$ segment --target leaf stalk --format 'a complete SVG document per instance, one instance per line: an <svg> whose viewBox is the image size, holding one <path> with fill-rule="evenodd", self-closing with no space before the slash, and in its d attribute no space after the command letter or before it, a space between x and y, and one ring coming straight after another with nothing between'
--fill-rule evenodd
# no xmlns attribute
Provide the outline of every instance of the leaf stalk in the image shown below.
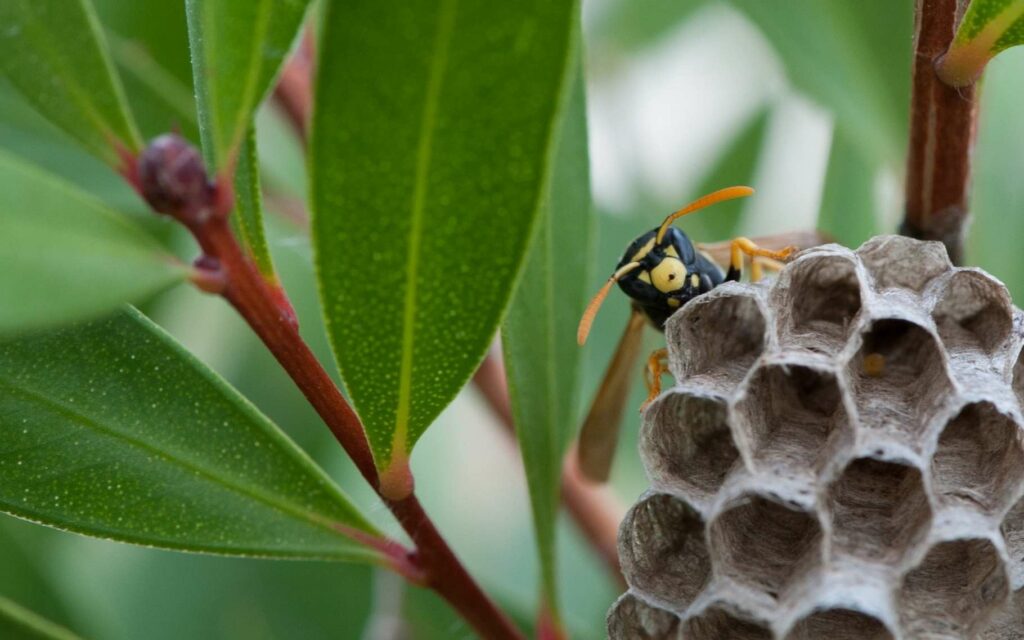
<svg viewBox="0 0 1024 640"><path fill-rule="evenodd" d="M229 176L221 175L205 202L209 211L199 211L197 202L182 202L177 209L165 212L188 228L202 250L201 262L218 265L225 281L219 294L234 307L278 361L320 416L369 484L380 494L380 481L362 423L301 336L290 305L280 304L281 296L263 276L235 238L227 219L234 202L221 191L233 183ZM392 568L412 582L430 587L440 595L485 638L518 639L524 637L510 620L479 587L452 551L413 493L400 500L381 498L415 544L415 552L390 555ZM392 552L399 543L385 542Z"/></svg>

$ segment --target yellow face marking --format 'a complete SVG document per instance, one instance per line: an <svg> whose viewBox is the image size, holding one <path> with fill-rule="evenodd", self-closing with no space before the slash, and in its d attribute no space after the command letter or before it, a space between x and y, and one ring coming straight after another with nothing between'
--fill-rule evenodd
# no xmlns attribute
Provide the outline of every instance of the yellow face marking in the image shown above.
<svg viewBox="0 0 1024 640"><path fill-rule="evenodd" d="M630 262L638 262L642 260L653 248L655 243L655 238L652 237L650 241L648 242L642 247L631 257Z"/></svg>
<svg viewBox="0 0 1024 640"><path fill-rule="evenodd" d="M679 259L666 257L651 272L652 284L660 291L664 293L668 293L683 288L687 274L687 270Z"/></svg>
<svg viewBox="0 0 1024 640"><path fill-rule="evenodd" d="M666 255L678 258L679 257L677 252L674 246L670 245L669 245L665 251Z"/></svg>
<svg viewBox="0 0 1024 640"><path fill-rule="evenodd" d="M699 288L700 286L700 277L696 274L691 274L691 286L694 288Z"/></svg>
<svg viewBox="0 0 1024 640"><path fill-rule="evenodd" d="M638 277L640 280L648 284L651 284L651 279L650 274L646 271L642 271Z"/></svg>
<svg viewBox="0 0 1024 640"><path fill-rule="evenodd" d="M670 307L676 308L680 306L680 302L678 299L674 298L669 298L667 301Z"/></svg>

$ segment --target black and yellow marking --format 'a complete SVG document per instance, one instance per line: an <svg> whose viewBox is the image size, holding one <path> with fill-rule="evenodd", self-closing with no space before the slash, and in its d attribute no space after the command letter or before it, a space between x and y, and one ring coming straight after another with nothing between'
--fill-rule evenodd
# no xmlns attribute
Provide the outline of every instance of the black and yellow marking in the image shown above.
<svg viewBox="0 0 1024 640"><path fill-rule="evenodd" d="M720 190L696 200L667 216L661 224L638 237L627 247L614 272L587 306L578 328L577 339L580 345L584 345L597 313L615 283L632 299L633 313L582 429L577 450L581 470L594 481L606 481L609 472L622 411L628 388L622 369L631 367L639 347L639 334L645 319L661 331L671 315L691 300L710 291L724 282L739 280L742 274L745 257L749 257L752 279L761 279L764 268L779 269L795 248L772 250L760 247L748 238L735 238L729 245L730 259L726 273L708 256L697 249L684 232L672 226L672 221L716 203L751 195L754 189L738 186ZM661 376L668 372L666 349L658 349L648 358L645 372L648 394L642 410L661 393Z"/></svg>

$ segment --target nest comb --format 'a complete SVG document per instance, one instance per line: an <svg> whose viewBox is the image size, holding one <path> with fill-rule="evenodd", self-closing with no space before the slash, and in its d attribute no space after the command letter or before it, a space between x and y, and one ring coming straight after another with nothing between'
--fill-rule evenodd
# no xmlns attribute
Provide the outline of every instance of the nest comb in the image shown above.
<svg viewBox="0 0 1024 640"><path fill-rule="evenodd" d="M941 245L892 236L873 239L855 251L831 244L802 252L771 282L723 285L687 305L666 324L670 368L677 381L645 413L639 449L652 486L630 510L619 531L619 552L629 589L608 611L608 632L613 639L734 640L1024 639L1024 413L1024 313L1014 307L1003 284L978 269L952 267Z"/></svg>

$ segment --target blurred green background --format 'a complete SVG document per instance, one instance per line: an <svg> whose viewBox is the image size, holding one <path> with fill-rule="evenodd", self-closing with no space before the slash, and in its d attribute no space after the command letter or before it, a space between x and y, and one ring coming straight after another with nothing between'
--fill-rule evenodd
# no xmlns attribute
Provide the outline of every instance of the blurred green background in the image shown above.
<svg viewBox="0 0 1024 640"><path fill-rule="evenodd" d="M586 0L584 14L592 166L599 253L593 288L605 277L628 242L686 200L728 184L747 183L758 189L756 198L721 205L680 224L699 242L819 227L849 246L896 227L899 221L908 107L913 0ZM464 638L473 634L432 595L372 569L331 564L228 559L179 554L87 539L0 516L0 593L90 638ZM464 392L425 436L412 460L422 501L471 570L508 610L528 622L536 602L537 571L525 486L517 453L473 388ZM150 303L145 310L264 410L345 487L392 534L398 531L300 395L239 319L220 301L181 286ZM1024 51L1013 50L996 58L984 80L968 260L993 272L1018 296L1024 291L1024 264L1012 239L1024 231L1024 183L1017 174L1024 163L1024 82ZM197 141L183 3L164 0L95 0L145 137L174 128ZM118 176L78 149L0 83L0 145L82 185L149 226L186 257L194 250L179 229L150 215ZM567 627L574 637L604 637L604 613L618 590L570 522L562 522L561 578ZM311 344L325 361L330 361L314 286L307 233L285 214L268 220L275 259ZM278 111L265 106L257 124L269 210L284 214L305 197L305 169L301 148ZM626 319L628 305L617 297L602 311L588 346L584 399L590 398ZM611 485L626 504L647 486L636 452L637 413L629 412ZM632 407L643 400L638 383ZM649 331L651 348L661 339Z"/></svg>

